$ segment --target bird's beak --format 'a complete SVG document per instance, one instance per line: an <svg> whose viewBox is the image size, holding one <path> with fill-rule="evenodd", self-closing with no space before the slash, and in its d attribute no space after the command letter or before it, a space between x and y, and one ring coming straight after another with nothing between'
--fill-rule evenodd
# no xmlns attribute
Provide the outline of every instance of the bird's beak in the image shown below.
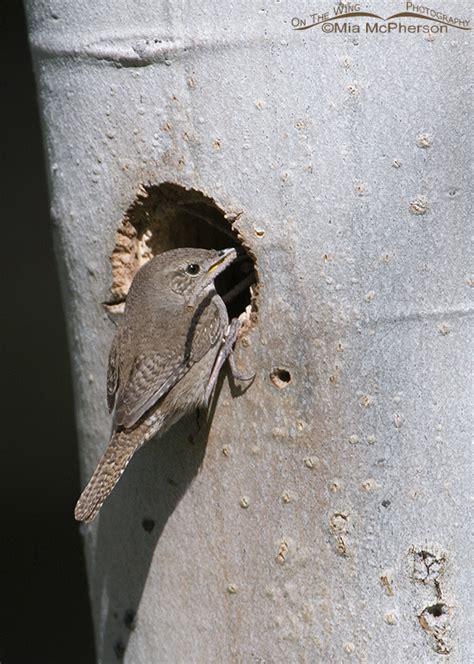
<svg viewBox="0 0 474 664"><path fill-rule="evenodd" d="M211 265L208 269L208 273L214 273L213 277L216 276L228 267L237 257L237 251L233 248L228 248L230 249L225 249L219 252L219 256L218 260Z"/></svg>

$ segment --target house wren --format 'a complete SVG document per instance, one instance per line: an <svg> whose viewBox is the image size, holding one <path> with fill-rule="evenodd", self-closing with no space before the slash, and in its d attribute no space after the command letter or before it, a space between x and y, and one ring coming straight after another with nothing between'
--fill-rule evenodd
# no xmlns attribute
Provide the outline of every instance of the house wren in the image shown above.
<svg viewBox="0 0 474 664"><path fill-rule="evenodd" d="M119 324L110 352L107 379L107 401L113 420L111 440L91 479L79 498L75 510L75 519L87 522L93 520L120 477L135 452L157 432L162 433L187 412L208 405L221 367L230 354L238 332L238 323L235 319L230 325L225 303L215 290L214 279L238 257L235 249L213 250L183 248L165 252L153 258L136 273L128 294L124 314Z"/></svg>

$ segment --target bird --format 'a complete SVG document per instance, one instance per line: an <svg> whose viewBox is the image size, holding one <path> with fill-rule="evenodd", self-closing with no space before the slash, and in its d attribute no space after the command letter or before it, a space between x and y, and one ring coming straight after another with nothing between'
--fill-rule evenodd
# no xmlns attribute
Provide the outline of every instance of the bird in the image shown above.
<svg viewBox="0 0 474 664"><path fill-rule="evenodd" d="M126 300L124 313L118 325L110 350L107 374L107 404L112 417L112 432L108 446L76 505L74 514L77 521L91 522L119 480L135 452L158 433L162 434L184 415L194 409L208 407L221 368L227 359L232 360L231 367L236 375L231 353L240 328L239 319L229 320L225 302L215 289L214 279L239 257L235 247L221 250L189 248L178 248L158 254L138 270L133 279ZM243 380L250 379L236 374Z"/></svg>

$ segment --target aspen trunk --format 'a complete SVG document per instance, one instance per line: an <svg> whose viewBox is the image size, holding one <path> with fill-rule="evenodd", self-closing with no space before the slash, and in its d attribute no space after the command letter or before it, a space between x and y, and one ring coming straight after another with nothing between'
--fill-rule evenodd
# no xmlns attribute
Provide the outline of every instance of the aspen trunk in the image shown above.
<svg viewBox="0 0 474 664"><path fill-rule="evenodd" d="M468 337L468 313L472 283L468 270L468 31L450 26L447 33L365 32L366 18L354 17L345 32L293 29L312 22L310 5L266 2L194 3L115 0L52 2L26 0L49 167L52 217L68 323L84 484L108 442L110 423L105 401L106 362L114 327L102 303L123 300L131 272L158 247L173 246L179 229L190 242L197 225L182 217L183 205L217 213L221 224L231 224L256 261L259 279L250 326L236 351L241 370L257 372L253 385L242 394L225 374L213 413L186 419L138 452L96 522L83 530L99 661L106 664L121 659L129 664L179 664L221 662L395 663L468 662L473 657L468 580L472 559L465 513L471 480ZM448 0L441 9L444 15L469 19L467 5ZM399 2L361 9L389 16L407 9ZM162 183L175 183L173 199L163 198ZM426 26L441 25L423 18L395 20Z"/></svg>

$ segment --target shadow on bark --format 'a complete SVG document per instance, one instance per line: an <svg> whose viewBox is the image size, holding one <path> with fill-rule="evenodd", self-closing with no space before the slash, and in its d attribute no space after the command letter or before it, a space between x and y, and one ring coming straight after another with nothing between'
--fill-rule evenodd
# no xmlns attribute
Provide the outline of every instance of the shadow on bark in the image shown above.
<svg viewBox="0 0 474 664"><path fill-rule="evenodd" d="M91 604L98 610L106 611L106 617L95 616L95 624L101 626L100 634L96 634L96 644L99 661L109 662L120 661L125 655L130 637L138 625L140 602L150 569L157 543L171 515L199 470L204 457L210 428L214 414L215 400L208 412L195 413L185 417L174 426L163 437L156 437L144 446L133 458L116 488L100 512L95 550L98 557L93 566L95 577L92 582L95 593ZM220 392L223 378L221 374L216 392Z"/></svg>

